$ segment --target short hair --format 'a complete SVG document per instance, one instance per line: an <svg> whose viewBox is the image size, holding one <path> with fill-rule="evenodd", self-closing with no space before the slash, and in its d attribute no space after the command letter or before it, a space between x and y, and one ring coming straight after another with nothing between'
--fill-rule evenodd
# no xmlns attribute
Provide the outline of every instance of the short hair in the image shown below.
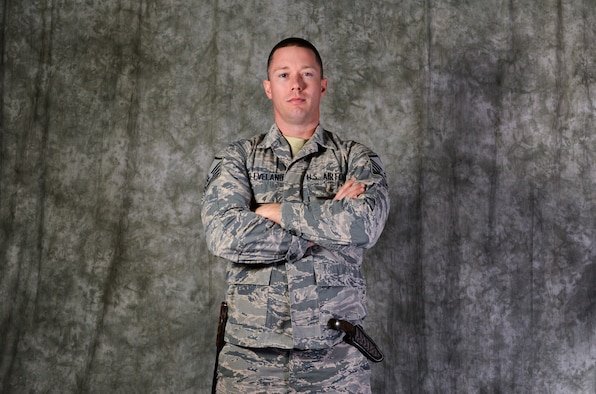
<svg viewBox="0 0 596 394"><path fill-rule="evenodd" d="M308 41L304 39L296 37L291 37L283 40L276 44L271 51L268 58L267 63L267 76L269 79L269 70L274 54L278 49L286 47L298 47L305 48L311 50L314 54L317 62L321 70L321 77L323 77L323 63L320 55L318 51L314 45Z"/></svg>

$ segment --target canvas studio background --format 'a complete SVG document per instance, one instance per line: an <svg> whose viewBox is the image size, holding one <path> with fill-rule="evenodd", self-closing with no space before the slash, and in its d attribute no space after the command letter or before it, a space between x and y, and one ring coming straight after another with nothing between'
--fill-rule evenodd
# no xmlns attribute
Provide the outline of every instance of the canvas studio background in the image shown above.
<svg viewBox="0 0 596 394"><path fill-rule="evenodd" d="M372 147L383 159L391 188L392 210L385 232L376 247L365 254L365 273L368 280L369 313L366 328L387 353L385 362L373 365L373 390L378 393L593 393L596 389L596 251L595 169L596 7L592 0L412 1L197 1L5 0L1 2L0 129L0 393L181 393L210 392L217 313L224 289L224 264L207 253L199 215L202 189L212 157L224 144L267 130L272 122L271 106L262 90L266 58L272 46L287 35L309 38L321 50L330 84L321 119L327 128Z"/></svg>

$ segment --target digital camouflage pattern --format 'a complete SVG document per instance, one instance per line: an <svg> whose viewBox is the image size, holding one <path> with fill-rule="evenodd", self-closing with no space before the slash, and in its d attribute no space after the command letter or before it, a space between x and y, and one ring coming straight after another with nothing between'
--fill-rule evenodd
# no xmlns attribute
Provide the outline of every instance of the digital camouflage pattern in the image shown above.
<svg viewBox="0 0 596 394"><path fill-rule="evenodd" d="M368 362L357 349L345 343L341 343L331 348L319 350L285 350L272 348L260 349L256 348L250 349L228 344L222 349L218 371L220 377L216 389L216 393L261 393L265 394L298 393L349 393L366 394L371 392L370 383L371 368Z"/></svg>
<svg viewBox="0 0 596 394"><path fill-rule="evenodd" d="M389 197L385 174L378 156L361 144L343 140L319 126L313 136L293 159L288 143L274 124L268 133L231 144L214 160L205 188L202 211L207 243L211 252L229 261L227 272L229 317L226 329L226 342L247 347L274 347L284 349L325 349L340 342L342 334L325 326L330 318L344 319L359 325L366 316L365 297L365 281L361 272L363 251L375 244L383 229L389 210ZM332 200L338 190L352 176L366 185L366 191L355 199ZM254 213L256 206L264 203L281 203L281 226Z"/></svg>

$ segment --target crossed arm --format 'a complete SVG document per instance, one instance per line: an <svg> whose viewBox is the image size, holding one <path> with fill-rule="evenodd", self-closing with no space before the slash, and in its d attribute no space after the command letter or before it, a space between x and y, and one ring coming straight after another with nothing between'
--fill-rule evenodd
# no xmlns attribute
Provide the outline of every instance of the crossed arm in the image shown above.
<svg viewBox="0 0 596 394"><path fill-rule="evenodd" d="M344 198L349 198L354 199L356 198L365 191L365 185L357 182L355 178L351 178L339 189L333 200L340 200ZM264 217L278 224L281 224L281 204L277 203L269 203L267 204L263 204L256 208L255 213L260 216Z"/></svg>
<svg viewBox="0 0 596 394"><path fill-rule="evenodd" d="M317 199L308 203L293 201L278 203L266 203L251 209L251 202L254 198L249 179L246 175L246 164L243 158L249 147L233 145L222 155L227 158L221 162L221 173L206 185L201 214L205 229L207 245L213 254L235 262L248 264L255 263L263 264L295 259L314 243L329 249L348 247L368 248L374 245L384 225L389 209L389 197L384 175L372 171L371 154L364 148L353 146L347 159L349 179L337 192L331 200Z"/></svg>

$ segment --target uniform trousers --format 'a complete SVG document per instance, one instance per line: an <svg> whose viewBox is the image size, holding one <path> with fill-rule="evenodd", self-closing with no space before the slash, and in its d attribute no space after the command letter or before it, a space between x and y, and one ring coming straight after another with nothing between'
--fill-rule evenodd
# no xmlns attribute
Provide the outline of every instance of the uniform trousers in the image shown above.
<svg viewBox="0 0 596 394"><path fill-rule="evenodd" d="M371 392L370 381L371 370L367 359L354 347L342 342L330 348L321 350L291 350L271 348L246 348L226 343L219 356L217 393L328 393L352 393L365 394Z"/></svg>

